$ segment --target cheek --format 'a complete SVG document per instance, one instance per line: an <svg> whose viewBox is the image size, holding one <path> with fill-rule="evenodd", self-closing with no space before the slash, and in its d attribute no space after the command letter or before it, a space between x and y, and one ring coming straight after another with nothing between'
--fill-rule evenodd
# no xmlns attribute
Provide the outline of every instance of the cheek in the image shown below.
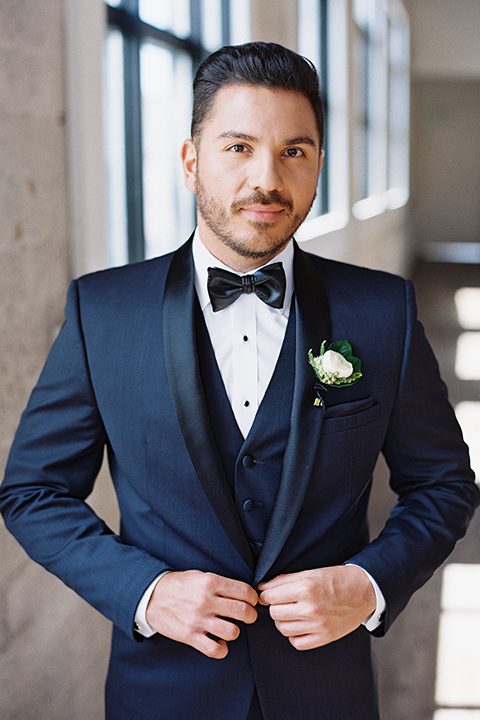
<svg viewBox="0 0 480 720"><path fill-rule="evenodd" d="M236 189L242 187L248 177L249 171L248 162L240 159L233 155L225 154L222 158L211 164L209 171L209 176L211 180L216 186L219 191L225 193L234 193Z"/></svg>
<svg viewBox="0 0 480 720"><path fill-rule="evenodd" d="M318 180L318 176L315 174L308 174L301 178L300 178L298 183L296 187L296 191L297 199L300 204L305 204L311 201L316 192Z"/></svg>

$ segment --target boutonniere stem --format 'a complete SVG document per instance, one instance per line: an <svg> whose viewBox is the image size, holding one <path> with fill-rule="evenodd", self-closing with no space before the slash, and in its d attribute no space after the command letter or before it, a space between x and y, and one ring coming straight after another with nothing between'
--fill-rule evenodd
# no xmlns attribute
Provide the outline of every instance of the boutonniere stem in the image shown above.
<svg viewBox="0 0 480 720"><path fill-rule="evenodd" d="M315 383L314 387L315 393L316 391L317 396L314 401L314 406L318 406L325 407L328 394L328 387L320 383Z"/></svg>

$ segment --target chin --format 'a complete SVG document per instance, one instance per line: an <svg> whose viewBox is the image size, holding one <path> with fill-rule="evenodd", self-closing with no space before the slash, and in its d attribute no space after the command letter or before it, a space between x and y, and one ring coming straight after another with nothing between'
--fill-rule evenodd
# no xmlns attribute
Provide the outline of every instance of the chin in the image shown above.
<svg viewBox="0 0 480 720"><path fill-rule="evenodd" d="M286 246L290 239L291 236L274 241L270 240L266 242L258 239L254 239L242 241L231 241L224 243L242 257L246 257L254 259L258 259L267 258L278 253Z"/></svg>

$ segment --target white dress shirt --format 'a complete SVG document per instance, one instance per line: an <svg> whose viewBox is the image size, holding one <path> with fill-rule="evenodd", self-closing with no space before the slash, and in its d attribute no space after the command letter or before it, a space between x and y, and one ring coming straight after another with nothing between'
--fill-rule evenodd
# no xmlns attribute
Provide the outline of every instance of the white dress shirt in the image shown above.
<svg viewBox="0 0 480 720"><path fill-rule="evenodd" d="M244 438L248 435L275 368L285 335L294 288L293 267L293 246L291 242L265 266L274 262L282 262L286 278L286 290L283 308L275 309L263 302L253 293L242 293L234 303L214 314L207 289L208 267L216 267L231 271L229 267L215 258L201 241L197 230L194 236L192 247L195 271L195 287L222 379L238 426ZM161 573L149 586L138 605L135 620L135 629L147 638L155 632L148 624L145 617L147 605L156 584L165 573ZM381 623L380 618L385 608L385 601L375 581L367 574L373 585L377 600L376 612L364 623L368 630L373 630Z"/></svg>
<svg viewBox="0 0 480 720"><path fill-rule="evenodd" d="M235 302L214 314L207 289L208 267L215 267L231 271L229 267L212 256L200 239L197 230L193 242L193 254L195 269L195 287L222 379L236 420L242 435L246 438L274 371L282 345L288 321L293 290L293 246L291 242L269 263L282 262L286 278L286 289L283 309L276 309L266 304L253 293L241 294Z"/></svg>

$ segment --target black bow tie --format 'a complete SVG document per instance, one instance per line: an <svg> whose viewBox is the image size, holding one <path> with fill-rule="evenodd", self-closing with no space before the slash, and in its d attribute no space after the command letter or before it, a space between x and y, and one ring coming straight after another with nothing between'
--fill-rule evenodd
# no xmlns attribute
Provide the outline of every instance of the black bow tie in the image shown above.
<svg viewBox="0 0 480 720"><path fill-rule="evenodd" d="M286 281L282 262L277 262L257 271L251 275L240 276L232 272L218 268L208 268L208 291L214 312L221 310L234 302L243 293L255 293L262 301L271 306L279 309L283 307Z"/></svg>

